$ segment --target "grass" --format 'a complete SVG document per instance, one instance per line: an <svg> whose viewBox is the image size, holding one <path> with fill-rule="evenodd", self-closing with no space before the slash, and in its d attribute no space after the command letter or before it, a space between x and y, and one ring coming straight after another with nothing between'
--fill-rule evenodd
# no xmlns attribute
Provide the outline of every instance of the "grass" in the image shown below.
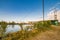
<svg viewBox="0 0 60 40"><path fill-rule="evenodd" d="M60 26L58 27L59 26L55 26L57 27L51 26L53 30L48 30L44 32L42 32L38 34L34 37L28 38L31 40L60 40Z"/></svg>
<svg viewBox="0 0 60 40"><path fill-rule="evenodd" d="M51 36L55 36L55 32L58 33L56 32L60 32L60 29L56 27L52 26L51 26L50 22L44 22L44 25L42 22L38 22L33 24L34 25L32 29L33 30L28 31L28 29L26 30L21 30L17 32L7 34L6 36L1 39L4 40L29 40L27 39L32 40L41 40L39 39L43 40L44 39L47 40L48 36L49 37L55 38ZM59 29L59 30L58 31L58 29ZM59 35L60 35L60 34L59 33ZM45 38L46 36L46 39Z"/></svg>

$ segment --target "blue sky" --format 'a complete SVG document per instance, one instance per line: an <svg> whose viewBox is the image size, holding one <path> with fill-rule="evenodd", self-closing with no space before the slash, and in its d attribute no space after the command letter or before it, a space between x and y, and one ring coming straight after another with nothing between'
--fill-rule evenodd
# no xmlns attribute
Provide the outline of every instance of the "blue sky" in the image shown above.
<svg viewBox="0 0 60 40"><path fill-rule="evenodd" d="M25 21L36 20L40 20L42 16L42 0L0 0L0 21L3 21L1 20L6 21L18 21L16 22ZM55 5L55 4L60 2L60 0L45 0L44 5L45 3L44 7L45 9L44 13L45 11L45 17L48 11L49 13L49 9Z"/></svg>

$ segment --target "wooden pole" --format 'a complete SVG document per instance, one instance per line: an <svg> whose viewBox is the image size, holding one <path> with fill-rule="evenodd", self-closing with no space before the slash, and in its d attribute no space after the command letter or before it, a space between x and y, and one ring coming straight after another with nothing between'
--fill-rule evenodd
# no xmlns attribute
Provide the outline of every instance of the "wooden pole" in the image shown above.
<svg viewBox="0 0 60 40"><path fill-rule="evenodd" d="M43 17L43 25L44 23L44 0L42 0L42 7L43 11L42 9Z"/></svg>

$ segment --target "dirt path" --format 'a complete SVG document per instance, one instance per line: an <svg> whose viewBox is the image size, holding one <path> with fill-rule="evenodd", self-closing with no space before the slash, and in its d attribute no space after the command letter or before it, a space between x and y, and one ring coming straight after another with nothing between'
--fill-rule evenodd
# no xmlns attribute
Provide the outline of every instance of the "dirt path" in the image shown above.
<svg viewBox="0 0 60 40"><path fill-rule="evenodd" d="M54 30L50 30L50 31L43 32L32 38L29 39L32 40L60 40L60 27L53 27Z"/></svg>

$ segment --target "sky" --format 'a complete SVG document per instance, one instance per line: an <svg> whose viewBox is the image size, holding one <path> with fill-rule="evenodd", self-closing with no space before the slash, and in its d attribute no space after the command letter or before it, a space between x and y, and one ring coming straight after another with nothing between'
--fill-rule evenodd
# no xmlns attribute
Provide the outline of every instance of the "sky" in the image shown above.
<svg viewBox="0 0 60 40"><path fill-rule="evenodd" d="M42 18L42 0L0 0L0 21L7 21L7 22L11 21L9 22L13 21L17 22L21 22L34 21L41 20ZM49 12L51 11L49 9L53 7L55 4L60 3L60 0L44 0L44 7L45 19L48 13ZM57 7L60 9L59 4Z"/></svg>

